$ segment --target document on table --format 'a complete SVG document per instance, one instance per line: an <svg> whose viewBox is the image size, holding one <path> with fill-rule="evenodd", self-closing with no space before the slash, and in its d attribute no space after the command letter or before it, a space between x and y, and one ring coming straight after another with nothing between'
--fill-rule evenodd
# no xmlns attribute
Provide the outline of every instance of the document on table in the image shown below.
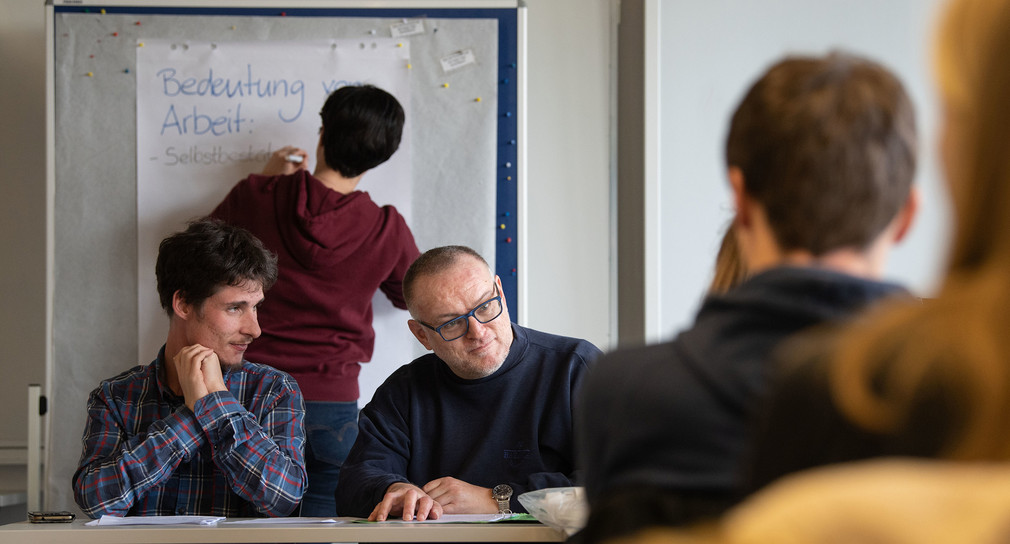
<svg viewBox="0 0 1010 544"><path fill-rule="evenodd" d="M285 517L281 518L258 518L244 519L232 521L225 521L221 524L271 524L275 525L296 524L335 524L344 523L344 521L330 518L308 517Z"/></svg>
<svg viewBox="0 0 1010 544"><path fill-rule="evenodd" d="M227 522L225 517L209 516L128 516L124 517L104 515L100 519L92 520L84 525L89 526L153 525L176 525L180 524L215 525L219 523L228 524L270 524L275 525L298 524L332 524L345 523L343 521L330 518L310 517L288 517L240 519Z"/></svg>
<svg viewBox="0 0 1010 544"><path fill-rule="evenodd" d="M109 526L132 525L171 525L184 524L207 525L214 525L227 518L215 516L127 516L123 517L117 516L104 515L100 518L86 523L85 526Z"/></svg>
<svg viewBox="0 0 1010 544"><path fill-rule="evenodd" d="M405 521L401 519L389 519L383 522L370 522L367 520L355 520L355 523L399 523L403 524L418 523L428 523L432 524L443 523L491 523L512 520L523 521L527 520L532 521L537 521L527 514L497 514L446 514L437 519L430 519L422 521L413 520L411 521Z"/></svg>

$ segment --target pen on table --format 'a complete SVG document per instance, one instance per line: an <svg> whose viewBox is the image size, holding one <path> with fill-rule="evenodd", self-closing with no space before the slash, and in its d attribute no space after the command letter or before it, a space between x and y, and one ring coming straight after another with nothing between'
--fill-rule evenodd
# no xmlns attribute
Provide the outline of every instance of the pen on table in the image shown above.
<svg viewBox="0 0 1010 544"><path fill-rule="evenodd" d="M302 163L304 159L301 155L290 154L285 157L286 160L290 162L297 163Z"/></svg>

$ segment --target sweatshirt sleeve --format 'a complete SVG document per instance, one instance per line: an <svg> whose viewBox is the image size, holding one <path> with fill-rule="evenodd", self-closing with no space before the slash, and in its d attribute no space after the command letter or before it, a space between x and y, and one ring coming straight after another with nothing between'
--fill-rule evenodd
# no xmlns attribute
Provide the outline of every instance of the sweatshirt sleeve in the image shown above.
<svg viewBox="0 0 1010 544"><path fill-rule="evenodd" d="M408 459L410 455L406 421L388 398L382 398L384 386L376 391L375 398L360 412L358 436L340 471L339 480L335 493L337 516L367 517L382 499L388 487L397 482L410 482L406 476Z"/></svg>
<svg viewBox="0 0 1010 544"><path fill-rule="evenodd" d="M380 285L380 289L395 307L406 310L406 304L403 294L402 284L403 278L408 268L420 254L411 232L400 214L394 210L395 220L397 224L396 242L394 246L397 252L394 264L389 275Z"/></svg>

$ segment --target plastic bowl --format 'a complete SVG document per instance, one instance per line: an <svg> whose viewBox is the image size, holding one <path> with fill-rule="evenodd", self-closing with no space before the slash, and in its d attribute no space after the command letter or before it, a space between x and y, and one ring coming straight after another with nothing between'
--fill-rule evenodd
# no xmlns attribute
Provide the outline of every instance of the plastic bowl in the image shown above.
<svg viewBox="0 0 1010 544"><path fill-rule="evenodd" d="M562 530L570 536L582 529L586 523L589 509L586 501L584 487L560 487L536 490L521 494L517 499L531 515L544 524L556 529Z"/></svg>

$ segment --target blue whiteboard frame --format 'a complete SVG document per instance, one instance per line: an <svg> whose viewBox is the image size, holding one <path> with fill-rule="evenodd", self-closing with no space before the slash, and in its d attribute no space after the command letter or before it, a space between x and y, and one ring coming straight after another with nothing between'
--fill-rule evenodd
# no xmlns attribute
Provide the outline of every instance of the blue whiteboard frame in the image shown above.
<svg viewBox="0 0 1010 544"><path fill-rule="evenodd" d="M497 19L498 23L498 110L496 169L496 218L490 227L496 231L495 273L500 277L512 319L522 324L519 285L520 264L519 259L522 230L520 200L521 145L519 99L520 42L519 11L523 6L503 8L397 8L323 8L288 6L265 7L179 6L155 6L71 3L53 5L54 13L95 13L149 15L237 15L271 17L355 17Z"/></svg>

